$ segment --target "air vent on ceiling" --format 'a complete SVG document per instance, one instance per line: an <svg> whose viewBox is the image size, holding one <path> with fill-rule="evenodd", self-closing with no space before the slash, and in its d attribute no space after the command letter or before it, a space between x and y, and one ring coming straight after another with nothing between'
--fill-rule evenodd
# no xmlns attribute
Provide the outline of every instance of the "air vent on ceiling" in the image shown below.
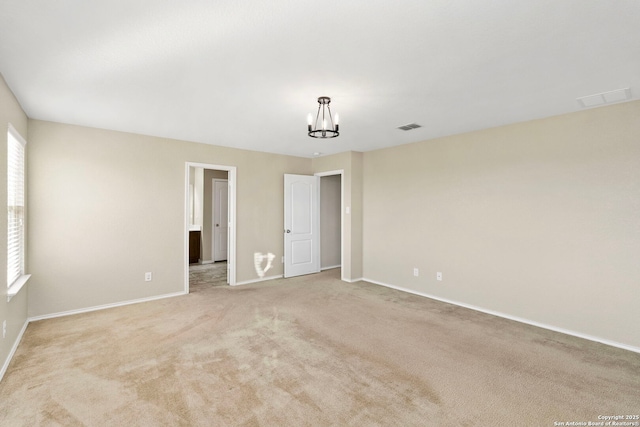
<svg viewBox="0 0 640 427"><path fill-rule="evenodd" d="M577 99L581 106L585 108L599 106L611 103L621 102L631 99L630 87L617 90L595 94L578 98Z"/></svg>
<svg viewBox="0 0 640 427"><path fill-rule="evenodd" d="M402 131L407 131L418 128L422 127L421 125L414 123L411 123L397 127L397 129L404 130Z"/></svg>

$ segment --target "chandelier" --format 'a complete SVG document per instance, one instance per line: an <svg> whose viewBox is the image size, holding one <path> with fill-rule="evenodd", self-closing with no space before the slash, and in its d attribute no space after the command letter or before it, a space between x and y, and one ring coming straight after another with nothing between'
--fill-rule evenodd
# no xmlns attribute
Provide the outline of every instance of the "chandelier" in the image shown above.
<svg viewBox="0 0 640 427"><path fill-rule="evenodd" d="M319 104L316 116L314 121L311 112L308 116L308 136L315 138L333 138L339 136L338 113L335 114L335 121L331 113L330 106L331 98L323 96L318 98L318 104Z"/></svg>

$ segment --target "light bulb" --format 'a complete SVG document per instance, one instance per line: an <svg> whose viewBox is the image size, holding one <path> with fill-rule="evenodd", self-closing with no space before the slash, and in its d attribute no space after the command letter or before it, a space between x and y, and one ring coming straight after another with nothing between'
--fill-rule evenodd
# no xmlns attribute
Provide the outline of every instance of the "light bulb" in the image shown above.
<svg viewBox="0 0 640 427"><path fill-rule="evenodd" d="M308 125L312 125L313 121L313 118L311 113L309 113L307 117L307 119Z"/></svg>
<svg viewBox="0 0 640 427"><path fill-rule="evenodd" d="M326 130L326 119L324 119L323 122L323 130Z"/></svg>
<svg viewBox="0 0 640 427"><path fill-rule="evenodd" d="M335 117L335 124L338 125L339 123L339 116L336 112Z"/></svg>

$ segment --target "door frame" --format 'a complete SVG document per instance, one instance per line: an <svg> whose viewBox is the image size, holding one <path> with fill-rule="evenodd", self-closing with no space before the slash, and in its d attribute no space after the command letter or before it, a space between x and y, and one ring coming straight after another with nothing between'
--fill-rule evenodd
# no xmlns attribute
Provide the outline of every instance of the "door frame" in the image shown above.
<svg viewBox="0 0 640 427"><path fill-rule="evenodd" d="M215 193L215 186L216 182L222 182L227 183L228 188L228 179L216 178L212 178L212 211L213 219L215 219L215 208L216 204ZM212 221L211 249L212 253L212 260L216 263L215 250L215 231L216 233L215 221ZM229 248L229 239L227 239L227 253ZM229 212L229 209L227 205L227 212ZM227 230L228 233L228 227Z"/></svg>
<svg viewBox="0 0 640 427"><path fill-rule="evenodd" d="M322 172L314 173L314 175L320 177L340 175L341 176L340 199L340 213L340 230L341 236L340 240L341 252L341 280L349 282L349 280L345 277L344 272L345 258L345 235L344 230L345 218L344 205L345 207L344 194L344 168L339 170L328 171ZM320 248L322 248L322 240L320 240ZM320 250L317 257L321 257ZM320 192L321 190L321 179L320 181ZM321 265L321 258L320 258L319 265Z"/></svg>
<svg viewBox="0 0 640 427"><path fill-rule="evenodd" d="M236 284L236 199L236 184L237 180L236 173L237 168L233 166L219 165L194 162L185 162L185 182L184 215L183 231L184 235L184 252L183 256L184 270L184 287L185 293L189 293L189 255L188 251L189 235L189 219L190 215L189 190L190 167L227 171L227 178L229 186L228 201L228 231L227 276L228 284L232 286Z"/></svg>

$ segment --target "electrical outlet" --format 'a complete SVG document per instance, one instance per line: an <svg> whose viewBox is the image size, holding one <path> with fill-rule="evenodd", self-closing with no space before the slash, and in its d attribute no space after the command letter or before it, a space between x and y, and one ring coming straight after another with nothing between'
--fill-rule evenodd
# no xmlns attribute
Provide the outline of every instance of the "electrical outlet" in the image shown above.
<svg viewBox="0 0 640 427"><path fill-rule="evenodd" d="M3 322L3 336L2 334L3 340L6 336L6 327L7 323L5 319Z"/></svg>
<svg viewBox="0 0 640 427"><path fill-rule="evenodd" d="M442 281L442 272L437 272L436 277L438 281Z"/></svg>
<svg viewBox="0 0 640 427"><path fill-rule="evenodd" d="M150 281L152 280L152 273L150 272L146 272L145 275L145 281L149 282Z"/></svg>
<svg viewBox="0 0 640 427"><path fill-rule="evenodd" d="M419 270L418 268L414 268L413 271L413 275L416 277L420 276L419 275Z"/></svg>

